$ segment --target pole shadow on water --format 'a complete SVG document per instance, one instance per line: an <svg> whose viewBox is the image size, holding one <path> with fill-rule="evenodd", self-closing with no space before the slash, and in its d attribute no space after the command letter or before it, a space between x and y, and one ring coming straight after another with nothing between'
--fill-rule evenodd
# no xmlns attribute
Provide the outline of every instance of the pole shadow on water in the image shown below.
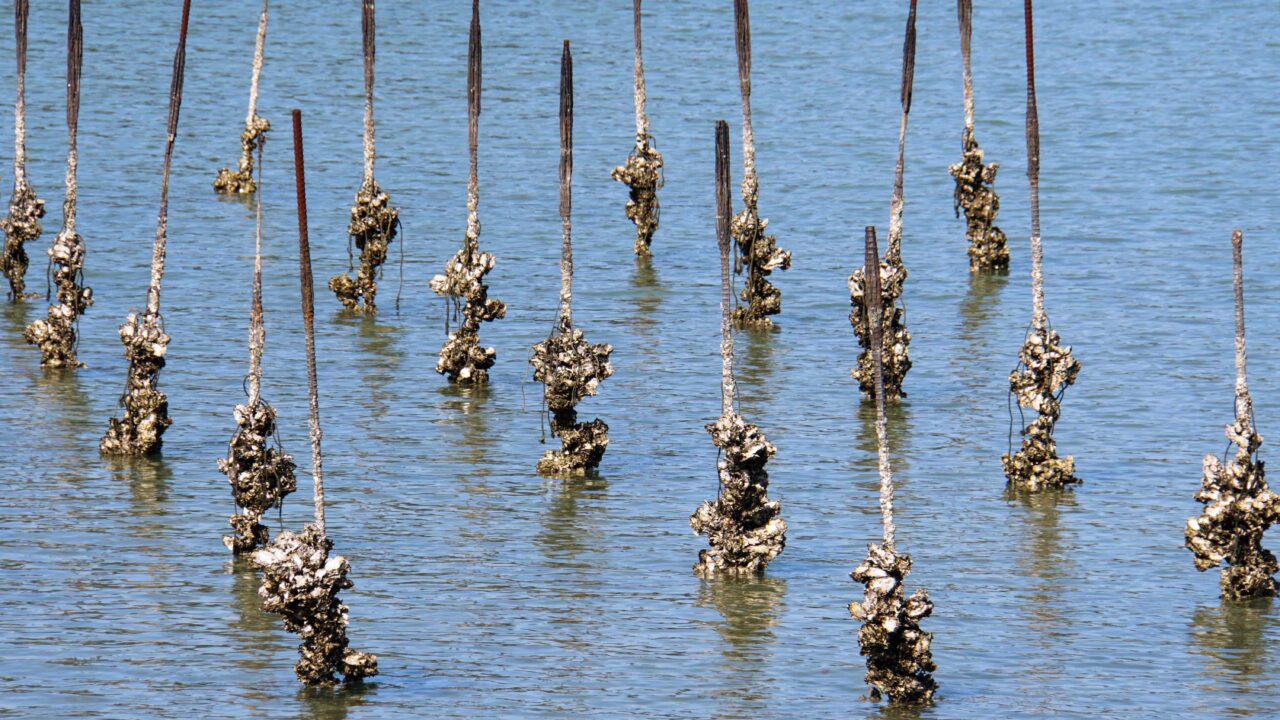
<svg viewBox="0 0 1280 720"><path fill-rule="evenodd" d="M1211 711L1239 717L1263 717L1268 712L1274 712L1280 703L1272 694L1272 707L1258 707L1259 687L1274 670L1274 658L1268 647L1266 637L1280 629L1280 610L1269 596L1242 601L1221 600L1216 604L1202 604L1194 610L1189 623L1192 651L1205 659L1199 670L1204 680L1201 688L1210 695L1204 699L1212 704Z"/></svg>
<svg viewBox="0 0 1280 720"><path fill-rule="evenodd" d="M169 516L171 509L168 505L169 486L173 476L172 466L161 456L108 456L104 458L114 481L128 485L131 496L131 514L135 522L130 524L130 532L139 538L160 540L163 533L164 519Z"/></svg>
<svg viewBox="0 0 1280 720"><path fill-rule="evenodd" d="M1065 666L1061 656L1062 649L1071 636L1071 622L1061 613L1064 606L1063 588L1080 575L1070 552L1064 551L1060 523L1060 509L1075 507L1076 501L1074 491L1057 488L1043 488L1034 492L1005 487L1004 498L1007 503L1024 511L1019 526L1026 528L1026 536L1017 544L1022 550L1015 559L1015 572L1027 580L1026 602L1018 604L1028 609L1022 623L1036 636L1035 644L1041 651L1026 668L1017 674L1025 678L1031 686L1022 688L1022 692L1032 692L1042 697L1053 691L1053 686L1064 677Z"/></svg>
<svg viewBox="0 0 1280 720"><path fill-rule="evenodd" d="M656 331L667 287L661 280L649 257L641 255L635 257L635 271L632 277L632 291L633 315L628 323L634 330L640 341L640 352L649 358L662 357L660 350L662 335Z"/></svg>
<svg viewBox="0 0 1280 720"><path fill-rule="evenodd" d="M495 443L489 424L490 412L486 407L492 394L490 385L446 383L437 387L443 416L449 419L451 429L447 431L450 445L450 455L456 459L457 478L464 492L485 495L489 495L490 489L484 481L491 475L491 467L495 459L494 447ZM474 517L478 520L486 513L483 509L468 506L463 509L463 513L475 513Z"/></svg>
<svg viewBox="0 0 1280 720"><path fill-rule="evenodd" d="M230 633L242 650L235 664L240 669L251 674L270 672L277 667L275 656L282 643L279 633L279 620L262 609L262 598L257 594L262 582L261 576L248 557L237 557L225 563L226 573L231 577L230 604L236 614Z"/></svg>
<svg viewBox="0 0 1280 720"><path fill-rule="evenodd" d="M332 687L305 687L298 690L297 697L301 705L297 715L298 720L345 720L351 708L358 708L375 699L378 683L366 681L361 683L342 683Z"/></svg>
<svg viewBox="0 0 1280 720"><path fill-rule="evenodd" d="M587 475L560 480L551 480L547 483L553 488L551 504L544 517L543 530L537 537L537 542L542 548L548 564L558 567L571 567L589 571L597 566L591 562L579 562L580 556L595 551L591 541L600 535L595 516L591 512L589 501L596 498L603 500L608 487L607 477L600 475ZM587 513L583 513L580 504L586 504Z"/></svg>
<svg viewBox="0 0 1280 720"><path fill-rule="evenodd" d="M887 424L894 430L887 436L887 445L892 462L896 483L900 486L905 485L904 480L909 480L911 464L908 451L912 444L913 430L911 408L905 401L885 403ZM868 488L878 491L879 486L878 445L876 433L876 408L874 403L858 401L857 412L858 419L857 446L862 456L852 465L861 477L865 477Z"/></svg>
<svg viewBox="0 0 1280 720"><path fill-rule="evenodd" d="M723 618L714 628L722 641L721 652L723 672L713 675L718 682L710 691L720 703L711 717L717 718L767 717L770 697L774 683L767 671L772 655L772 646L776 639L773 630L778 623L784 607L786 584L783 578L766 576L749 576L737 577L726 575L700 581L696 603L700 607L714 607Z"/></svg>
<svg viewBox="0 0 1280 720"><path fill-rule="evenodd" d="M361 381L369 392L359 395L364 401L360 403L369 413L368 419L380 423L386 419L389 407L399 398L403 382L397 375L403 360L403 355L398 346L399 334L397 326L380 323L376 315L341 310L334 313L333 320L336 324L355 330L357 355L355 359ZM385 435L385 429L375 426L363 428L373 437L380 437L379 430Z"/></svg>
<svg viewBox="0 0 1280 720"><path fill-rule="evenodd" d="M980 360L990 355L990 347L985 341L983 330L996 316L1000 297L1009 280L1007 274L975 273L970 275L968 290L960 306L960 336L965 342L966 360Z"/></svg>
<svg viewBox="0 0 1280 720"><path fill-rule="evenodd" d="M778 324L767 327L755 327L734 329L735 339L746 340L738 345L746 351L735 356L735 376L739 390L738 396L739 412L746 417L767 417L765 409L774 399L776 391L773 380L775 373L776 334L780 331Z"/></svg>
<svg viewBox="0 0 1280 720"><path fill-rule="evenodd" d="M91 447L96 444L98 418L93 412L89 396L81 385L79 372L74 368L33 368L34 382L37 389L32 398L36 406L32 408L33 416L53 420L52 425L41 425L40 431L43 442L61 447Z"/></svg>

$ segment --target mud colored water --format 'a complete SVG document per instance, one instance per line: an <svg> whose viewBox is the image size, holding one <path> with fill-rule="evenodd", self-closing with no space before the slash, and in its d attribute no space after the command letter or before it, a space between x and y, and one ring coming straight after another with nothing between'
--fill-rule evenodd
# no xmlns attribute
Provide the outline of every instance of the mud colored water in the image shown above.
<svg viewBox="0 0 1280 720"><path fill-rule="evenodd" d="M763 212L795 266L775 276L784 304L776 332L738 337L741 410L777 444L770 489L791 528L787 549L757 582L705 583L689 571L701 544L686 517L716 490L715 453L703 426L718 414L718 295L713 196L713 120L731 120L735 164L741 161L731 3L648 3L644 22L649 111L667 172L652 266L635 264L623 187L607 175L632 147L630 3L485 3L485 77L480 154L482 246L498 255L490 286L510 312L481 332L499 353L488 391L460 392L433 372L446 310L426 284L461 242L466 220L466 3L381 3L377 90L379 181L403 210L404 292L397 311L399 249L393 246L374 319L348 317L321 287L317 319L330 533L353 567L351 642L379 655L382 674L359 691L307 693L293 679L296 639L258 609L254 572L231 560L219 540L233 506L216 464L234 427L230 408L243 397L253 229L251 206L213 195L215 171L237 159L257 11L255 3L199 3L193 10L162 304L172 344L162 380L174 418L161 459L115 464L95 448L125 381L116 325L144 303L177 12L175 3L87 3L79 216L96 303L81 323L83 371L46 374L19 332L44 306L5 307L0 319L5 480L0 497L0 713L17 717L173 718L630 717L865 717L887 712L867 701L850 602L862 593L847 575L879 533L872 420L847 372L856 360L846 285L867 224L888 225L904 8L894 4L753 2L755 117ZM1181 539L1205 452L1221 452L1232 405L1230 228L1244 229L1251 380L1261 432L1280 425L1279 256L1279 14L1274 3L1047 2L1037 13L1047 308L1085 367L1056 433L1086 484L1068 495L1007 500L998 458L1009 446L1007 379L1030 316L1021 3L1002 0L975 9L974 65L980 143L1003 166L997 182L1014 259L1009 277L971 280L946 166L959 159L963 115L958 35L952 3L923 3L907 160L904 256L912 360L905 402L890 413L899 545L916 560L909 584L929 588L942 699L922 718L1273 716L1280 712L1280 603L1221 604L1215 573L1197 574ZM265 159L267 349L263 392L279 409L283 444L307 466L305 386L287 110L305 109L313 252L319 282L347 268L346 210L360 181L361 84L359 14L353 3L280 3L273 9L259 111L275 124ZM592 341L613 343L616 374L579 411L610 423L611 444L599 477L562 483L531 472L545 445L527 354L552 327L558 290L556 86L561 38L572 38L576 61L575 320ZM61 220L65 9L40 2L32 10L28 90L30 177L51 208L29 279L38 290L44 250ZM309 480L303 476L272 531L309 518ZM0 98L12 97L11 60L6 60ZM12 58L12 34L0 32L0 58Z"/></svg>

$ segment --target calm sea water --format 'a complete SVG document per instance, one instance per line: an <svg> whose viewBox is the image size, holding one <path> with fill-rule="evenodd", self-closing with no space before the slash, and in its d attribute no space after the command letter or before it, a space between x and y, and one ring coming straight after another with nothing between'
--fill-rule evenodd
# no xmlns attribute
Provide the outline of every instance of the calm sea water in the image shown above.
<svg viewBox="0 0 1280 720"><path fill-rule="evenodd" d="M379 655L382 674L360 690L301 691L291 671L297 641L257 607L255 572L231 559L219 541L234 506L218 468L242 393L253 232L251 206L213 196L216 168L235 161L245 106L257 3L197 3L192 14L185 101L176 152L163 309L173 341L162 381L174 420L160 458L129 463L102 460L95 447L125 381L116 325L144 302L178 3L87 3L79 216L96 304L81 324L83 371L47 374L19 334L44 303L3 308L0 347L6 479L0 497L0 714L17 717L865 717L887 711L862 699L864 665L846 604L863 593L846 575L879 535L873 428L847 371L856 358L845 277L860 259L863 224L887 225L897 121L903 4L753 2L755 115L763 212L795 266L776 276L785 307L775 332L738 337L742 411L778 445L770 486L791 528L786 552L755 582L702 582L689 569L704 541L690 533L686 516L716 491L715 452L702 426L718 415L718 275L713 225L713 120L730 119L739 163L739 115L730 3L650 3L644 23L652 127L667 163L653 266L633 262L624 188L607 176L632 144L630 3L484 3L485 93L480 135L482 244L499 258L490 283L509 315L481 332L500 354L488 391L458 391L433 372L445 308L425 284L460 243L464 228L466 3L384 3L379 12L377 177L403 211L404 293L398 309L395 247L373 320L343 316L322 281L346 268L346 211L360 178L360 35L357 3L279 3L272 11L260 109L276 126L265 152L266 396L277 405L285 448L309 464L287 109L305 109L330 533L353 566L351 644ZM916 560L909 584L930 590L941 701L917 714L923 718L1275 716L1280 710L1280 603L1222 604L1215 573L1196 573L1181 540L1204 453L1222 451L1232 394L1229 230L1245 230L1251 385L1263 434L1280 415L1278 278L1280 11L1260 1L1046 3L1037 13L1048 311L1085 366L1067 399L1057 438L1086 483L1066 496L1007 500L998 458L1009 446L1007 380L1030 313L1021 3L977 3L974 56L979 141L995 161L1014 264L1008 278L970 280L946 166L958 159L962 116L959 47L952 3L921 4L917 77L907 148L905 261L912 359L908 401L890 413L900 546ZM571 37L576 58L575 315L592 341L613 343L616 375L579 409L609 422L612 442L598 478L564 482L535 475L543 434L526 357L554 319L558 271L556 86L561 38ZM39 287L44 249L58 228L65 141L63 118L64 7L34 3L28 78L30 176L51 209L29 278ZM309 482L303 474L281 522L294 529L310 517ZM0 57L12 58L12 35L0 32Z"/></svg>

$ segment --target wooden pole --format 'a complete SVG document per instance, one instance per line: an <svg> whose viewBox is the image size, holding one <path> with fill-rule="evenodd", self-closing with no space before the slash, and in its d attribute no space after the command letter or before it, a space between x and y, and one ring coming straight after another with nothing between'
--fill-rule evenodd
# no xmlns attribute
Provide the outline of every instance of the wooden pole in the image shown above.
<svg viewBox="0 0 1280 720"><path fill-rule="evenodd" d="M571 308L573 264L571 245L571 193L573 162L572 150L573 138L573 97L572 60L569 41L565 39L563 45L561 64L561 77L559 115L560 129L560 152L559 175L560 189L559 206L562 223L561 283L560 302L560 324L562 331L572 327L572 312Z"/></svg>
<svg viewBox="0 0 1280 720"><path fill-rule="evenodd" d="M248 381L249 397L248 405L252 408L259 402L262 373L262 359L265 343L265 329L263 316L261 244L262 232L262 194L261 185L263 148L266 140L264 136L258 143L258 161L256 171L258 175L257 190L255 197L255 243L254 264L251 297L250 332L249 346L250 354L250 369Z"/></svg>
<svg viewBox="0 0 1280 720"><path fill-rule="evenodd" d="M364 184L369 186L374 180L375 147L374 142L373 97L376 30L374 0L362 0L362 36L364 71L365 100L363 148L364 156Z"/></svg>
<svg viewBox="0 0 1280 720"><path fill-rule="evenodd" d="M886 255L886 262L895 263L900 259L904 205L905 136L911 103L915 60L916 34L916 0L911 0L904 41L902 71L900 89L901 113L898 150L891 208L888 249Z"/></svg>
<svg viewBox="0 0 1280 720"><path fill-rule="evenodd" d="M259 91L259 83L264 57L265 37L268 20L268 0L263 0L260 15L255 44L255 49L252 69L250 95L246 121L246 128L252 128L254 124Z"/></svg>
<svg viewBox="0 0 1280 720"><path fill-rule="evenodd" d="M174 56L167 123L167 137L162 172L160 203L156 233L154 242L147 310L153 316L159 313L160 290L167 247L167 217L169 182L173 151L180 111L185 67L185 51L191 0L184 0L178 45Z"/></svg>
<svg viewBox="0 0 1280 720"><path fill-rule="evenodd" d="M715 126L716 225L721 267L721 304L722 404L722 416L727 417L734 412L735 382L733 370L733 337L732 333L729 256L731 247L730 230L730 221L732 214L730 193L729 132L727 123L721 119Z"/></svg>
<svg viewBox="0 0 1280 720"><path fill-rule="evenodd" d="M473 252L477 249L479 232L478 207L478 123L481 110L482 76L482 54L479 0L473 0L468 49L468 70L467 74L468 96L469 175L467 189L467 205L468 211L467 230L465 238L468 249Z"/></svg>
<svg viewBox="0 0 1280 720"><path fill-rule="evenodd" d="M80 0L69 0L67 67L67 100L66 119L68 130L68 150L66 174L66 195L64 199L64 232L75 233L77 201L77 170L78 162L77 137L83 55L83 33L81 21Z"/></svg>
<svg viewBox="0 0 1280 720"><path fill-rule="evenodd" d="M15 38L17 73L16 78L15 127L14 169L15 185L26 185L25 111L25 80L29 0L14 0L15 20Z"/></svg>
<svg viewBox="0 0 1280 720"><path fill-rule="evenodd" d="M864 275L867 288L864 294L864 305L870 331L870 347L874 369L874 377L876 408L876 430L880 484L880 504L883 526L884 549L894 554L895 528L893 518L893 484L887 444L887 426L883 372L883 334L880 319L882 315L878 249L875 226L866 226L865 231L865 254Z"/></svg>
<svg viewBox="0 0 1280 720"><path fill-rule="evenodd" d="M646 95L642 55L641 28L641 0L633 0L634 65L635 105L636 133L638 142L649 135L649 122L646 111Z"/></svg>
<svg viewBox="0 0 1280 720"><path fill-rule="evenodd" d="M1030 186L1033 316L1033 326L1039 333L1047 330L1047 318L1044 306L1043 275L1042 265L1043 255L1040 226L1039 199L1040 142L1034 73L1033 18L1032 0L1024 0L1025 44L1027 81L1026 137L1028 164L1027 172Z"/></svg>
<svg viewBox="0 0 1280 720"><path fill-rule="evenodd" d="M957 0L957 8L960 32L963 67L964 106L965 112L965 128L972 134L974 127L974 117L975 113L971 67L972 9L972 0Z"/></svg>
<svg viewBox="0 0 1280 720"><path fill-rule="evenodd" d="M1242 256L1242 232L1236 229L1232 236L1234 275L1235 328L1235 366L1236 372L1235 395L1235 408L1237 420L1245 422L1252 428L1252 404L1247 385L1246 372L1246 352L1243 283Z"/></svg>
<svg viewBox="0 0 1280 720"><path fill-rule="evenodd" d="M325 519L323 477L321 448L322 436L319 408L314 329L314 295L308 234L302 124L301 109L292 109L292 117L297 207L299 231L299 261L302 311L304 324L310 412L309 417L309 430L313 470L315 523L321 535L325 535Z"/></svg>
<svg viewBox="0 0 1280 720"><path fill-rule="evenodd" d="M758 182L755 164L754 136L751 115L750 99L751 89L751 45L748 0L734 0L735 22L735 45L737 54L743 121L743 138L744 170L742 182L742 194L745 203L754 207L758 197Z"/></svg>

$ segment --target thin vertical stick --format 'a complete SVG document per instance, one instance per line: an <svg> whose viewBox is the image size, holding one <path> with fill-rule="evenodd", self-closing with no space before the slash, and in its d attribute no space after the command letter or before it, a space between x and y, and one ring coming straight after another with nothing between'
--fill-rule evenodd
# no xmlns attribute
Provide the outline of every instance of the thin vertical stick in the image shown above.
<svg viewBox="0 0 1280 720"><path fill-rule="evenodd" d="M1043 256L1040 227L1039 200L1040 142L1034 73L1033 20L1032 0L1024 0L1025 41L1027 85L1026 137L1028 164L1027 172L1030 185L1033 315L1033 326L1039 332L1044 332L1048 326L1044 305L1043 276L1042 266Z"/></svg>
<svg viewBox="0 0 1280 720"><path fill-rule="evenodd" d="M572 149L573 137L573 97L572 60L569 41L565 39L563 45L561 64L561 77L559 115L560 127L560 152L559 175L560 189L559 206L562 223L562 250L560 266L562 278L560 297L560 326L563 331L572 326L572 313L571 309L573 264L571 245L571 193L573 162Z"/></svg>
<svg viewBox="0 0 1280 720"><path fill-rule="evenodd" d="M1247 421L1252 427L1252 404L1247 385L1246 374L1246 351L1243 286L1242 251L1242 232L1236 229L1232 236L1234 276L1235 326L1235 365L1236 373L1235 396L1235 407L1237 420Z"/></svg>
<svg viewBox="0 0 1280 720"><path fill-rule="evenodd" d="M314 293L308 235L305 178L301 109L292 109L292 116L297 206L299 233L299 261L302 309L305 334L310 410L309 421L314 487L314 509L316 526L323 537L325 533L324 494L321 448L322 434L320 423L314 330Z"/></svg>
<svg viewBox="0 0 1280 720"><path fill-rule="evenodd" d="M160 292L167 244L167 217L169 182L172 157L181 105L185 63L185 50L191 0L184 0L178 45L174 56L167 123L167 137L163 166L159 213L154 243L147 311L153 316L159 313Z"/></svg>
<svg viewBox="0 0 1280 720"><path fill-rule="evenodd" d="M375 21L375 0L362 0L362 35L364 70L365 98L363 148L364 156L364 184L373 183L375 154L374 143L373 96L376 28Z"/></svg>
<svg viewBox="0 0 1280 720"><path fill-rule="evenodd" d="M259 90L259 82L264 56L265 37L268 20L268 0L263 0L261 10L256 39L251 78L250 96L246 121L246 127L252 127L256 113Z"/></svg>
<svg viewBox="0 0 1280 720"><path fill-rule="evenodd" d="M15 185L21 186L26 184L25 112L25 77L29 4L28 0L14 0L17 75L16 82L14 169Z"/></svg>
<svg viewBox="0 0 1280 720"><path fill-rule="evenodd" d="M888 248L886 254L886 261L894 261L900 257L904 204L905 135L911 102L915 61L916 35L916 0L911 0L904 41L900 96L902 110L900 122L899 138L890 220Z"/></svg>
<svg viewBox="0 0 1280 720"><path fill-rule="evenodd" d="M742 182L742 191L744 202L754 204L758 194L758 182L756 173L754 139L750 105L751 83L751 47L748 0L734 0L735 22L735 43L737 55L743 119L743 136L744 172Z"/></svg>
<svg viewBox="0 0 1280 720"><path fill-rule="evenodd" d="M965 120L965 127L971 134L974 128L974 103L971 67L972 9L972 0L957 0L957 7L963 64L963 77Z"/></svg>
<svg viewBox="0 0 1280 720"><path fill-rule="evenodd" d="M736 388L733 370L733 341L731 315L729 256L731 247L730 228L731 208L729 154L729 132L727 123L722 120L715 124L715 163L716 227L721 267L721 290L720 307L721 311L722 397L722 417L732 415Z"/></svg>
<svg viewBox="0 0 1280 720"><path fill-rule="evenodd" d="M887 443L887 427L882 357L883 345L881 296L880 267L875 227L868 225L865 229L865 258L864 275L867 287L864 297L864 306L870 330L870 344L874 369L874 378L876 405L876 430L880 483L880 506L883 525L884 547L889 553L894 553L895 528L893 520L893 485Z"/></svg>
<svg viewBox="0 0 1280 720"><path fill-rule="evenodd" d="M467 189L467 200L468 216L465 240L468 247L474 252L478 243L479 228L478 211L478 123L481 110L482 75L482 54L479 0L473 0L468 50L468 70L467 74L468 100L469 175Z"/></svg>
<svg viewBox="0 0 1280 720"><path fill-rule="evenodd" d="M69 0L67 67L67 102L66 119L68 130L68 150L66 176L66 193L63 205L64 211L63 232L74 233L76 222L77 178L78 153L77 148L77 135L83 53L83 32L81 23L80 0Z"/></svg>
<svg viewBox="0 0 1280 720"><path fill-rule="evenodd" d="M265 343L265 330L263 317L261 244L262 232L262 190L261 186L263 153L263 149L266 140L265 136L258 142L257 183L257 191L255 195L255 242L254 269L251 296L250 333L250 368L248 381L249 391L249 407L255 406L259 402L262 371L262 359Z"/></svg>
<svg viewBox="0 0 1280 720"><path fill-rule="evenodd" d="M634 67L635 103L635 112L637 140L649 135L649 122L646 111L646 95L642 55L641 28L641 0L633 0Z"/></svg>

